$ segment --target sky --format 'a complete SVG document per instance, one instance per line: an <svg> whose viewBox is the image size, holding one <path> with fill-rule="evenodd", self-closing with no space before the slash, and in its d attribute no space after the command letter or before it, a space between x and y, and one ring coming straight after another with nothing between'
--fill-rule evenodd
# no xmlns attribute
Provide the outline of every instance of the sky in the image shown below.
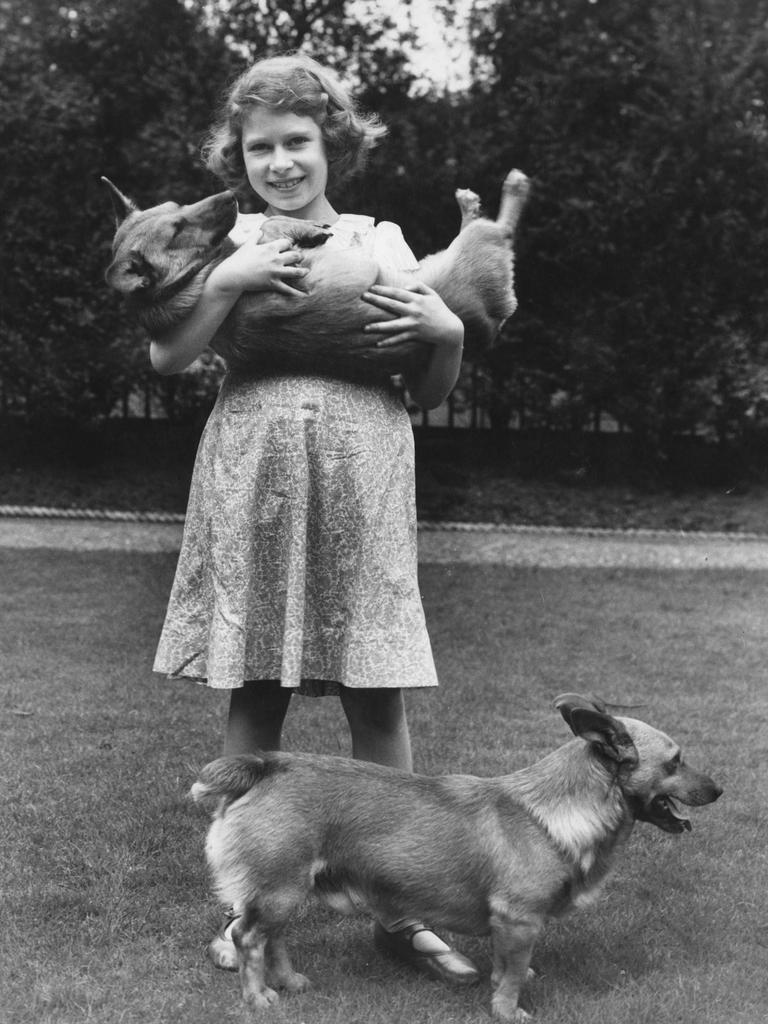
<svg viewBox="0 0 768 1024"><path fill-rule="evenodd" d="M410 9L412 21L421 41L421 48L410 53L414 68L418 74L423 75L440 87L464 88L469 80L469 50L463 29L465 15L471 5L471 0L455 0L453 5L457 15L455 27L447 27L431 0L412 0ZM400 0L379 0L381 8L398 21L403 19L404 6Z"/></svg>

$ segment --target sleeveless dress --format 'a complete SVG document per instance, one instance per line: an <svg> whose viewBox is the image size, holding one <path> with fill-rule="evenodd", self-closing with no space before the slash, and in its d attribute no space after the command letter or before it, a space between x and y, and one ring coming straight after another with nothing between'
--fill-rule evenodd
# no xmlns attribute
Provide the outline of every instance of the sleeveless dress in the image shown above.
<svg viewBox="0 0 768 1024"><path fill-rule="evenodd" d="M438 685L417 580L416 523L413 431L407 412L389 377L362 382L319 376L286 375L278 371L252 376L227 373L200 442L193 473L180 555L153 670L225 689L242 686L245 680L280 680L281 685L310 696L338 693L340 683L348 687L427 687ZM328 247L362 247L393 269L412 269L417 263L396 225L346 213L335 223ZM237 242L260 230L264 215L241 215L231 235Z"/></svg>

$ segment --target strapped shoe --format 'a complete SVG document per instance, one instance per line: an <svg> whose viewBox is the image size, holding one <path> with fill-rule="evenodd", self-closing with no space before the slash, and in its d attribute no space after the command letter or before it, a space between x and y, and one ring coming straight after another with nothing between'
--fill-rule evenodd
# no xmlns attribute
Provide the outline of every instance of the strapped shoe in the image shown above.
<svg viewBox="0 0 768 1024"><path fill-rule="evenodd" d="M415 948L413 938L421 932L433 932L423 924L415 924L390 933L377 922L374 927L374 944L379 951L396 959L435 979L453 986L468 986L476 984L480 977L479 972L471 960L453 948L447 947L444 951L426 952Z"/></svg>
<svg viewBox="0 0 768 1024"><path fill-rule="evenodd" d="M240 915L236 914L230 909L225 912L224 920L219 930L208 945L208 957L217 968L225 970L237 971L239 966L238 954L231 935L232 927Z"/></svg>

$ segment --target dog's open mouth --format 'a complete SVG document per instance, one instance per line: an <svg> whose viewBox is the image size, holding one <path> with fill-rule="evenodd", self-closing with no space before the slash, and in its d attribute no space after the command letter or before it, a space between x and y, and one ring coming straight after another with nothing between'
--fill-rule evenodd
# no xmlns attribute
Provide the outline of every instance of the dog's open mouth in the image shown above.
<svg viewBox="0 0 768 1024"><path fill-rule="evenodd" d="M675 802L668 796L659 795L648 804L643 807L641 813L637 816L642 820L647 821L666 831L673 833L679 833L692 830L691 821L681 814Z"/></svg>

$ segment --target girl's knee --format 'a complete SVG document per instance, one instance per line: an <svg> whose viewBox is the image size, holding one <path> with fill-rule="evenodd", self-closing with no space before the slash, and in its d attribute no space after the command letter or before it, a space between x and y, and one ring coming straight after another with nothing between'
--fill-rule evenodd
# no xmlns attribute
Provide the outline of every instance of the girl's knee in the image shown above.
<svg viewBox="0 0 768 1024"><path fill-rule="evenodd" d="M405 709L402 691L398 688L390 689L372 689L358 690L343 688L341 695L342 704L350 725L368 729L378 732L392 732L402 728L405 721Z"/></svg>
<svg viewBox="0 0 768 1024"><path fill-rule="evenodd" d="M352 741L352 753L355 758L409 771L413 769L409 735L402 692L398 689L386 690L353 690L343 689L341 699L348 722Z"/></svg>
<svg viewBox="0 0 768 1024"><path fill-rule="evenodd" d="M280 750L282 729L291 696L291 690L280 688L279 684L272 681L245 682L243 687L232 691L224 747L225 754L230 755L252 752L257 749Z"/></svg>

